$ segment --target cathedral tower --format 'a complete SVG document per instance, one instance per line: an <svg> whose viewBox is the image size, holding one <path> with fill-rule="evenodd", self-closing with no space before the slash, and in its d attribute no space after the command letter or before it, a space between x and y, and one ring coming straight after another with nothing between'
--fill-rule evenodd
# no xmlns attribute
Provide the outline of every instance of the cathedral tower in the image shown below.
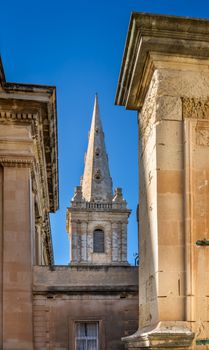
<svg viewBox="0 0 209 350"><path fill-rule="evenodd" d="M70 208L67 208L67 222L66 227L69 234L70 246L70 264L127 264L127 229L128 219L130 212L123 197L121 188L116 188L113 196L112 181L109 170L108 157L106 151L104 139L104 134L100 117L98 101L98 97L96 95L94 106L87 152L85 160L84 174L80 186L75 187L75 192L71 202Z"/></svg>

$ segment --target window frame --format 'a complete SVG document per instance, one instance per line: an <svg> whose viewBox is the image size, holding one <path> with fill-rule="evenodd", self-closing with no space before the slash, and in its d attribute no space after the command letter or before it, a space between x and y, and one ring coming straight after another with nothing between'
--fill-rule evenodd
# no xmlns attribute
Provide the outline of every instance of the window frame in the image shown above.
<svg viewBox="0 0 209 350"><path fill-rule="evenodd" d="M93 232L93 253L96 254L105 254L105 230L104 232L103 228L98 227L94 229ZM95 248L95 232L98 231L99 231L103 233L103 251L96 251Z"/></svg>
<svg viewBox="0 0 209 350"><path fill-rule="evenodd" d="M77 318L69 318L69 335L68 350L76 350L75 345L76 327L76 323L81 322L98 322L98 336L99 342L98 340L99 345L98 350L106 350L105 328L105 324L104 317L102 316L96 315L98 316L87 316L87 315L83 317L85 318L75 317Z"/></svg>
<svg viewBox="0 0 209 350"><path fill-rule="evenodd" d="M77 342L77 341L82 340L86 341L85 342L85 345L86 349L84 350L87 350L88 349L87 344L88 346L88 341L92 340L96 340L96 350L99 350L99 323L98 321L90 320L88 321L75 321L75 350L76 350ZM96 334L96 336L87 336L89 335L83 336L77 336L76 332L76 328L77 324L84 324L86 325L91 323L93 323L97 325Z"/></svg>

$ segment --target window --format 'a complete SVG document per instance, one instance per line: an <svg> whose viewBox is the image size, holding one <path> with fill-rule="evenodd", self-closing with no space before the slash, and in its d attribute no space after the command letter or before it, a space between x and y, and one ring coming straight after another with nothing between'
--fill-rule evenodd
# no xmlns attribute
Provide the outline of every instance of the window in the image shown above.
<svg viewBox="0 0 209 350"><path fill-rule="evenodd" d="M78 350L99 350L98 330L98 322L76 322L76 342L75 349Z"/></svg>
<svg viewBox="0 0 209 350"><path fill-rule="evenodd" d="M99 229L96 229L93 234L93 252L96 253L104 253L104 234L103 230Z"/></svg>

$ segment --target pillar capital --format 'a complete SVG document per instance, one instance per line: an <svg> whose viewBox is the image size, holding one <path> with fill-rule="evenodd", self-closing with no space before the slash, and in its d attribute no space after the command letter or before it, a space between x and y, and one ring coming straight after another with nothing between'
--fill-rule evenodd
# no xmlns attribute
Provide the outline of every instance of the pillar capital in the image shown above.
<svg viewBox="0 0 209 350"><path fill-rule="evenodd" d="M193 65L192 69L197 68L197 58L201 61L202 68L206 71L209 61L209 31L208 20L172 16L145 14L147 13L133 13L131 19L120 74L116 98L116 104L126 106L127 109L132 109L139 110L142 106L151 81L152 75L157 68L163 68L168 65L173 69L179 69L179 62L186 70Z"/></svg>

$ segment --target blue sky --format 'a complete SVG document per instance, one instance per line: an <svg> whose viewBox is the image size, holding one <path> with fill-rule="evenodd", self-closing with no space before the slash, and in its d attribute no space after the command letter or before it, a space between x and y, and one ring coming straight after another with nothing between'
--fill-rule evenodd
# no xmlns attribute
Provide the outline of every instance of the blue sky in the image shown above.
<svg viewBox="0 0 209 350"><path fill-rule="evenodd" d="M65 220L66 208L69 204L75 186L79 185L80 177L83 172L84 156L87 146L87 138L92 115L94 95L98 91L101 115L106 138L106 145L109 156L110 168L114 186L123 188L124 196L132 210L129 227L129 245L128 254L130 263L134 262L133 254L137 251L137 242L136 207L138 200L137 130L136 113L114 105L114 100L126 36L131 13L135 11L209 18L209 2L205 0L169 0L165 1L155 0L79 0L75 1L69 0L42 0L30 1L26 0L1 2L0 50L2 55L7 81L39 84L56 85L57 89L57 98L59 141L59 173L60 207L57 213L51 215L52 230L55 260L56 264L69 264L69 243L65 228Z"/></svg>

